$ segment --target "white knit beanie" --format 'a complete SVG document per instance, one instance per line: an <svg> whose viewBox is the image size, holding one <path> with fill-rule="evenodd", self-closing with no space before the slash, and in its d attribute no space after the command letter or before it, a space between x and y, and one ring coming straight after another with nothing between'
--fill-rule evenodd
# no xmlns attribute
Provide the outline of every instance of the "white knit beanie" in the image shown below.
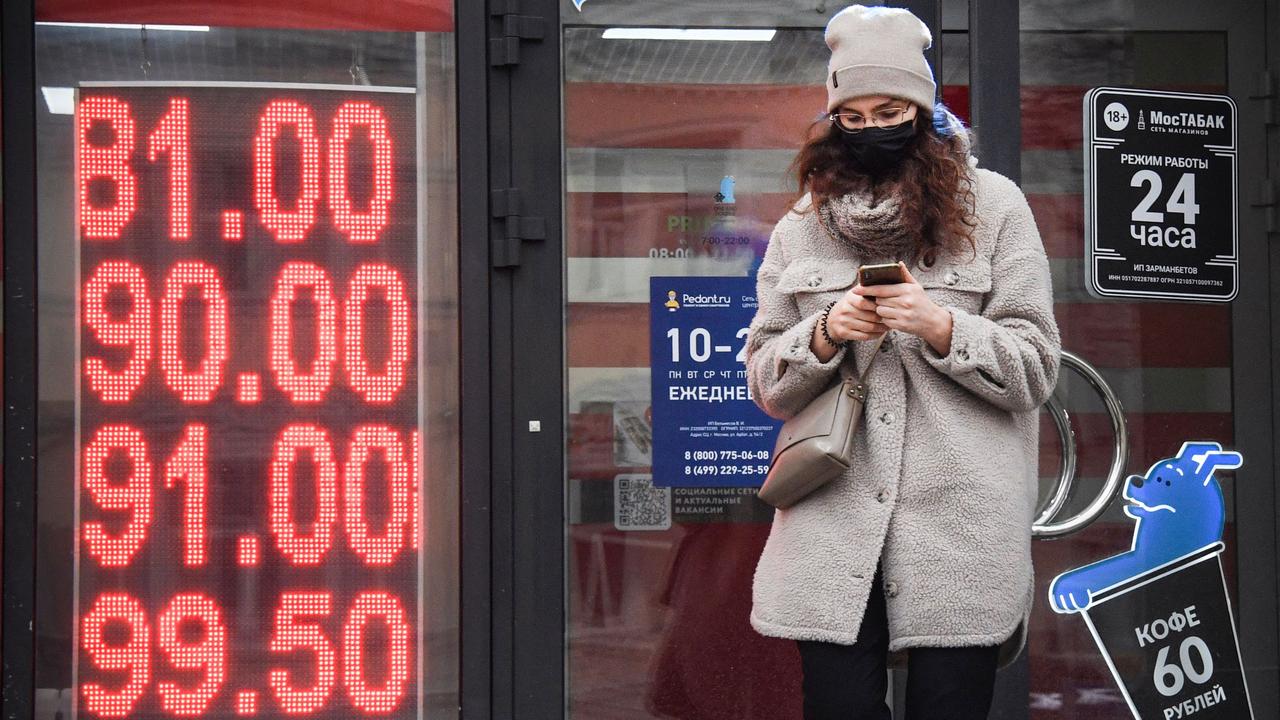
<svg viewBox="0 0 1280 720"><path fill-rule="evenodd" d="M828 112L834 111L842 102L857 96L882 95L907 99L917 104L929 115L934 107L936 84L923 52L931 46L932 38L927 25L906 9L852 5L838 12L828 23L824 38L831 52L826 82L828 94Z"/></svg>

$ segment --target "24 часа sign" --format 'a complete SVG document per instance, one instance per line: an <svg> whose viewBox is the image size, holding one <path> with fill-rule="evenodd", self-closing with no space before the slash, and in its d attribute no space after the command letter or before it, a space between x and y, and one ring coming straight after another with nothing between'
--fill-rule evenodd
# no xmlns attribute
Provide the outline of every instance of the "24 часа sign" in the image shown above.
<svg viewBox="0 0 1280 720"><path fill-rule="evenodd" d="M1236 107L1230 96L1101 87L1090 90L1084 97L1084 177L1086 270L1088 290L1097 296L1212 302L1229 302L1237 292L1237 220Z"/></svg>

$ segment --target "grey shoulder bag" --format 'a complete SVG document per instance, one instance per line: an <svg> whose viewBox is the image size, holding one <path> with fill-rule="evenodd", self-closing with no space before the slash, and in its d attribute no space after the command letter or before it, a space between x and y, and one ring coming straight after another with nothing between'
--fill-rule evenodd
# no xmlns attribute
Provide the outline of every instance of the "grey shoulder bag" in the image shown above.
<svg viewBox="0 0 1280 720"><path fill-rule="evenodd" d="M779 509L788 508L821 486L843 474L851 464L853 437L859 425L867 392L867 377L887 332L877 340L866 367L859 376L845 378L825 390L798 414L785 422L779 431L767 476L758 493L759 499Z"/></svg>

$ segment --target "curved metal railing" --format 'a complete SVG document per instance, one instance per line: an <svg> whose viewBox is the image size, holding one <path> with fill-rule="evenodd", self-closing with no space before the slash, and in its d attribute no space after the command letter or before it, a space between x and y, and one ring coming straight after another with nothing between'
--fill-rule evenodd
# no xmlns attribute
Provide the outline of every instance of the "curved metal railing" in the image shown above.
<svg viewBox="0 0 1280 720"><path fill-rule="evenodd" d="M1045 539L1059 538L1082 530L1100 517L1121 489L1129 451L1127 428L1123 408L1114 391L1094 366L1072 352L1061 351L1061 366L1079 373L1101 397L1110 420L1115 440L1110 467L1099 492L1087 506L1075 514L1063 520L1054 521L1071 496L1078 473L1076 440L1068 413L1056 397L1051 397L1045 405L1059 432L1063 460L1059 478L1048 500L1038 513L1032 527L1033 537Z"/></svg>

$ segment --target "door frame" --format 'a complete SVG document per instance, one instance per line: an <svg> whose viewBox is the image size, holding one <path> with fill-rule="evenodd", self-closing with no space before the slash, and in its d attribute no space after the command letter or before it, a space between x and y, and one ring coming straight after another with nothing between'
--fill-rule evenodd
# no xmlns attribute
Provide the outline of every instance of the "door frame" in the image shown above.
<svg viewBox="0 0 1280 720"><path fill-rule="evenodd" d="M1020 94L1006 89L1021 87L1020 56L1020 0L971 0L968 4L969 75L970 125L980 129L974 153L983 158L983 166L1004 175L1020 185L1022 145ZM991 714L992 720L1026 720L1030 717L1029 696L1031 688L1029 650L1025 647L1017 658L997 674ZM905 680L895 673L895 710L900 713L905 712ZM948 36L939 28L934 34L944 44Z"/></svg>
<svg viewBox="0 0 1280 720"><path fill-rule="evenodd" d="M474 3L456 2L459 53L459 113L459 126L461 242L473 252L461 262L462 372L462 644L463 716L469 720L544 718L562 715L565 706L564 523L565 413L564 409L562 176L559 5L555 0L490 0Z"/></svg>
<svg viewBox="0 0 1280 720"><path fill-rule="evenodd" d="M36 559L33 550L36 529L37 397L38 353L36 272L36 139L34 2L4 2L0 14L0 84L3 160L3 293L3 399L3 511L2 630L0 655L3 659L3 690L0 707L3 718L31 718L34 711L35 675L35 617Z"/></svg>

